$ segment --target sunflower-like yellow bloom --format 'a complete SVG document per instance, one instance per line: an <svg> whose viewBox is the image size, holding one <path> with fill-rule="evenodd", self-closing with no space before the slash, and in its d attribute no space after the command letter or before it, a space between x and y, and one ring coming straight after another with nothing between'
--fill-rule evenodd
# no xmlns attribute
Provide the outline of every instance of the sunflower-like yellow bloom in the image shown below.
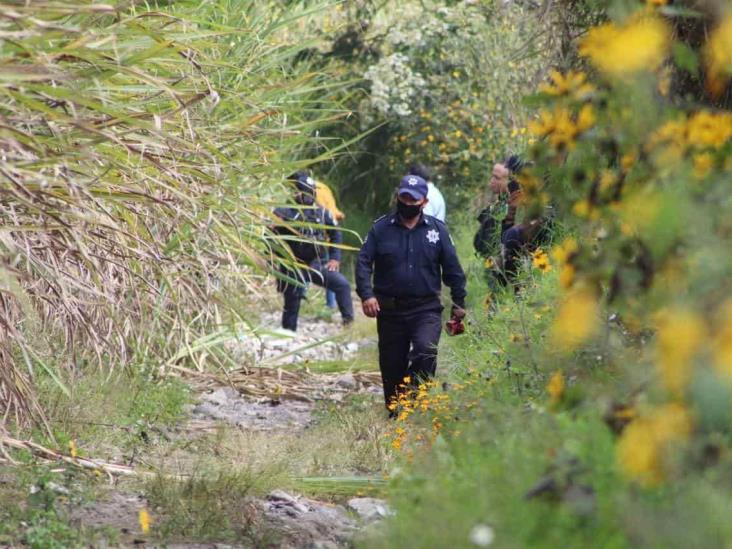
<svg viewBox="0 0 732 549"><path fill-rule="evenodd" d="M580 55L588 57L597 68L610 75L619 76L646 70L655 70L661 65L668 54L671 42L671 33L667 24L659 18L651 16L634 17L624 24L607 23L591 29L580 44Z"/></svg>
<svg viewBox="0 0 732 549"><path fill-rule="evenodd" d="M647 486L655 485L663 481L665 477L664 459L667 451L672 444L681 442L687 439L692 430L693 426L691 415L685 407L676 403L670 403L658 408L648 415L639 417L633 421L624 429L616 450L616 458L621 471L630 479Z"/></svg>
<svg viewBox="0 0 732 549"><path fill-rule="evenodd" d="M579 100L584 99L595 91L595 87L591 84L587 82L587 77L585 73L581 72L569 71L565 75L553 69L549 74L552 83L545 83L540 85L538 89L545 94L556 96L569 96Z"/></svg>

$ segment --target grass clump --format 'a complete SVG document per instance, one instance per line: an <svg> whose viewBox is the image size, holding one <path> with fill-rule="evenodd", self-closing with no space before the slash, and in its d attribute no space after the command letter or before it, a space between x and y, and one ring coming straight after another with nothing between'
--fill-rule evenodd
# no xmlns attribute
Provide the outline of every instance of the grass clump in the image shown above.
<svg viewBox="0 0 732 549"><path fill-rule="evenodd" d="M53 548L80 547L117 542L118 533L112 529L81 526L73 514L74 509L93 501L96 495L95 482L91 476L71 469L63 470L52 469L47 465L30 464L0 468L0 543L10 546L28 546L34 548Z"/></svg>
<svg viewBox="0 0 732 549"><path fill-rule="evenodd" d="M154 531L158 539L169 541L184 540L209 541L241 541L246 539L253 543L266 543L262 538L267 536L257 530L257 511L250 499L262 482L248 471L232 468L204 473L198 472L185 479L172 479L165 475L159 475L145 485L145 492L157 518Z"/></svg>

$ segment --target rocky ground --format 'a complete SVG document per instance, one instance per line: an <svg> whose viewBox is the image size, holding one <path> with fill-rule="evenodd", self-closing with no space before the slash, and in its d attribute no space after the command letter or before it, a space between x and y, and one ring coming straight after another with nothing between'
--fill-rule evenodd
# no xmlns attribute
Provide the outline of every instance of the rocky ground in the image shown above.
<svg viewBox="0 0 732 549"><path fill-rule="evenodd" d="M174 438L195 438L197 433L212 432L220 425L245 431L267 432L275 436L284 432L295 433L313 424L313 413L320 401L340 402L350 395L361 393L378 400L381 390L379 372L348 370L347 364L375 344L372 338L353 339L338 323L314 318L301 318L301 329L296 334L278 329L279 313L265 313L262 317L262 331L242 337L231 348L245 366L224 376L190 372L183 376L191 385L196 395L188 423L169 435ZM359 497L342 500L338 504L306 497L283 490L273 490L266 497L249 499L250 512L257 522L276 534L279 547L331 548L349 546L356 535L366 527L371 528L390 513L388 505L380 499ZM151 546L139 534L138 511L146 503L142 495L112 489L94 502L73 512L75 520L82 526L95 528L108 527L118 530L125 542ZM341 360L347 367L333 373L314 371L308 366ZM171 547L228 547L226 544L192 544L165 545Z"/></svg>

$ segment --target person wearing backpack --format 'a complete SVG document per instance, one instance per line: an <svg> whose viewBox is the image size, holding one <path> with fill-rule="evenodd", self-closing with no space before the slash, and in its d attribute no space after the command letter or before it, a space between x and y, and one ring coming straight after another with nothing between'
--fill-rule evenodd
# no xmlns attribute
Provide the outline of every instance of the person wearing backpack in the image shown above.
<svg viewBox="0 0 732 549"><path fill-rule="evenodd" d="M302 170L291 175L288 179L295 184L295 201L300 207L282 207L274 209L274 214L285 222L275 228L275 232L286 237L291 251L300 264L297 269L283 268L282 273L291 279L298 280L300 284L278 278L277 288L284 296L282 327L296 332L304 285L309 282L335 292L337 303L344 325L352 323L354 317L350 283L339 271L341 255L341 249L328 244L342 244L342 235L329 211L315 203L316 185L308 171Z"/></svg>

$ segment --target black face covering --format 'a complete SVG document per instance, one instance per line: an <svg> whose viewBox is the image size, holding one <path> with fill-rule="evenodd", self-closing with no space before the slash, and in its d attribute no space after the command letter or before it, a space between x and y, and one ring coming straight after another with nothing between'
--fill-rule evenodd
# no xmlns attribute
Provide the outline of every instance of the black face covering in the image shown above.
<svg viewBox="0 0 732 549"><path fill-rule="evenodd" d="M404 219L412 219L420 214L422 209L422 204L414 205L409 205L404 203L400 200L397 200L397 211L400 216Z"/></svg>

